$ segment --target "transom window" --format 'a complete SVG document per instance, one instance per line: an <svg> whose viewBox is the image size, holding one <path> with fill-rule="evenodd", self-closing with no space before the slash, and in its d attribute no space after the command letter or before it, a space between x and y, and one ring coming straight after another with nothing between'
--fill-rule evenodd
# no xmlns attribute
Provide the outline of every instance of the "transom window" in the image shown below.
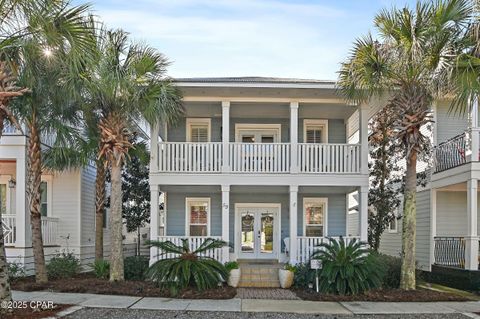
<svg viewBox="0 0 480 319"><path fill-rule="evenodd" d="M326 235L327 213L327 198L304 198L304 204L303 202L304 212L304 235L308 237L323 237Z"/></svg>
<svg viewBox="0 0 480 319"><path fill-rule="evenodd" d="M276 143L280 141L281 131L281 124L235 124L235 138L237 142L248 143Z"/></svg>
<svg viewBox="0 0 480 319"><path fill-rule="evenodd" d="M328 120L304 120L304 143L328 143Z"/></svg>
<svg viewBox="0 0 480 319"><path fill-rule="evenodd" d="M209 226L210 204L210 198L186 198L187 223L186 236L209 236Z"/></svg>
<svg viewBox="0 0 480 319"><path fill-rule="evenodd" d="M198 143L210 142L211 134L211 120L208 118L187 118L187 141L190 142L200 142Z"/></svg>

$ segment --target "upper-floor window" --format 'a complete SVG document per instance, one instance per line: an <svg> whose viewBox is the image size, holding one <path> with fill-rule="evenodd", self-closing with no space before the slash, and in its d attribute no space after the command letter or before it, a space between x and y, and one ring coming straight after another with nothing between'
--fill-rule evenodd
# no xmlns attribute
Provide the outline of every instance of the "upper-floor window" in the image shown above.
<svg viewBox="0 0 480 319"><path fill-rule="evenodd" d="M40 185L40 208L41 216L47 216L48 214L48 185L46 181L42 181Z"/></svg>
<svg viewBox="0 0 480 319"><path fill-rule="evenodd" d="M187 224L186 235L189 236L209 236L209 226L210 204L210 198L186 198L186 212Z"/></svg>
<svg viewBox="0 0 480 319"><path fill-rule="evenodd" d="M304 235L308 237L322 237L326 235L327 207L327 198L304 198L303 202L304 214Z"/></svg>
<svg viewBox="0 0 480 319"><path fill-rule="evenodd" d="M304 119L304 143L328 143L328 120L310 120Z"/></svg>
<svg viewBox="0 0 480 319"><path fill-rule="evenodd" d="M211 138L211 118L187 118L186 128L187 130L186 134L187 138L187 142L210 142Z"/></svg>

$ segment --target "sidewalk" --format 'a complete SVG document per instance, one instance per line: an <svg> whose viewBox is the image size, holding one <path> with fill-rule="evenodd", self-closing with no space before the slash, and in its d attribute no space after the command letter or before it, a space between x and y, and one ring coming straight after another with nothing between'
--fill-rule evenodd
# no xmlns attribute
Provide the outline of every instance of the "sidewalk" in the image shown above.
<svg viewBox="0 0 480 319"><path fill-rule="evenodd" d="M298 300L273 300L251 299L207 300L172 299L167 298L139 297L70 293L57 293L44 291L34 292L13 291L13 300L42 301L50 301L61 304L70 304L85 307L156 310L199 311L244 312L267 312L313 314L350 314L439 314L462 313L467 314L480 311L480 301L458 302L337 302L317 302Z"/></svg>

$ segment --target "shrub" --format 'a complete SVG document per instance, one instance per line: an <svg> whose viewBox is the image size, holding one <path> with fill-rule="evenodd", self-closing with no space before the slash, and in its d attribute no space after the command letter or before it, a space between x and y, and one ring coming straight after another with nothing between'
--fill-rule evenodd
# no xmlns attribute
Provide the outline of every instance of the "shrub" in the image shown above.
<svg viewBox="0 0 480 319"><path fill-rule="evenodd" d="M170 253L176 257L162 259L153 264L147 272L147 278L153 280L162 288L168 288L173 296L177 295L179 291L188 287L196 287L197 290L203 290L216 287L228 278L228 272L224 265L212 258L201 254L213 249L224 247L226 244L224 241L208 238L195 250L191 252L187 238L182 240L182 245L176 245L170 241L161 242L155 241L149 243L154 246L159 247L164 255Z"/></svg>
<svg viewBox="0 0 480 319"><path fill-rule="evenodd" d="M347 244L341 236L339 240L334 239L330 239L330 243L325 243L318 245L321 249L312 254L312 258L321 260L323 267L319 277L320 281L319 286L319 290L324 293L345 294L357 294L381 286L382 272L381 267L375 263L375 256L370 254L365 244L354 239Z"/></svg>
<svg viewBox="0 0 480 319"><path fill-rule="evenodd" d="M67 253L63 252L57 255L50 259L49 263L47 265L47 271L48 277L52 279L59 278L68 278L73 276L79 272L81 268L80 262L73 253Z"/></svg>
<svg viewBox="0 0 480 319"><path fill-rule="evenodd" d="M382 288L399 288L400 283L401 265L401 258L387 255L383 254L376 254L376 260L379 265L384 269L384 274L382 280Z"/></svg>
<svg viewBox="0 0 480 319"><path fill-rule="evenodd" d="M101 259L102 260L97 260L91 265L93 269L94 273L97 278L106 279L109 277L110 265L109 261Z"/></svg>
<svg viewBox="0 0 480 319"><path fill-rule="evenodd" d="M315 270L311 269L309 264L302 264L304 263L296 265L294 272L294 287L297 288L312 288L314 284L315 280Z"/></svg>
<svg viewBox="0 0 480 319"><path fill-rule="evenodd" d="M239 265L238 263L234 261L229 261L231 262L226 262L225 265L226 270L229 272L234 269L239 269Z"/></svg>
<svg viewBox="0 0 480 319"><path fill-rule="evenodd" d="M145 274L149 266L149 258L144 256L132 256L124 258L124 276L126 280L145 280Z"/></svg>
<svg viewBox="0 0 480 319"><path fill-rule="evenodd" d="M284 269L287 270L294 272L295 272L296 268L296 267L287 263L287 264L284 265Z"/></svg>
<svg viewBox="0 0 480 319"><path fill-rule="evenodd" d="M23 264L19 263L12 262L7 264L8 270L8 274L10 279L17 279L22 278L26 276L26 273Z"/></svg>

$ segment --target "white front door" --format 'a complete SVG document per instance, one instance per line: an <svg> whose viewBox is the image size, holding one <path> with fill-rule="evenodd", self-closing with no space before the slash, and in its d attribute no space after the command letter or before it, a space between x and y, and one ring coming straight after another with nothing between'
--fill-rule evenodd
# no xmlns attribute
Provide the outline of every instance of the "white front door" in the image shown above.
<svg viewBox="0 0 480 319"><path fill-rule="evenodd" d="M280 239L280 232L279 228L280 224L280 204L236 204L236 238L237 256L241 259L277 259L278 255Z"/></svg>

